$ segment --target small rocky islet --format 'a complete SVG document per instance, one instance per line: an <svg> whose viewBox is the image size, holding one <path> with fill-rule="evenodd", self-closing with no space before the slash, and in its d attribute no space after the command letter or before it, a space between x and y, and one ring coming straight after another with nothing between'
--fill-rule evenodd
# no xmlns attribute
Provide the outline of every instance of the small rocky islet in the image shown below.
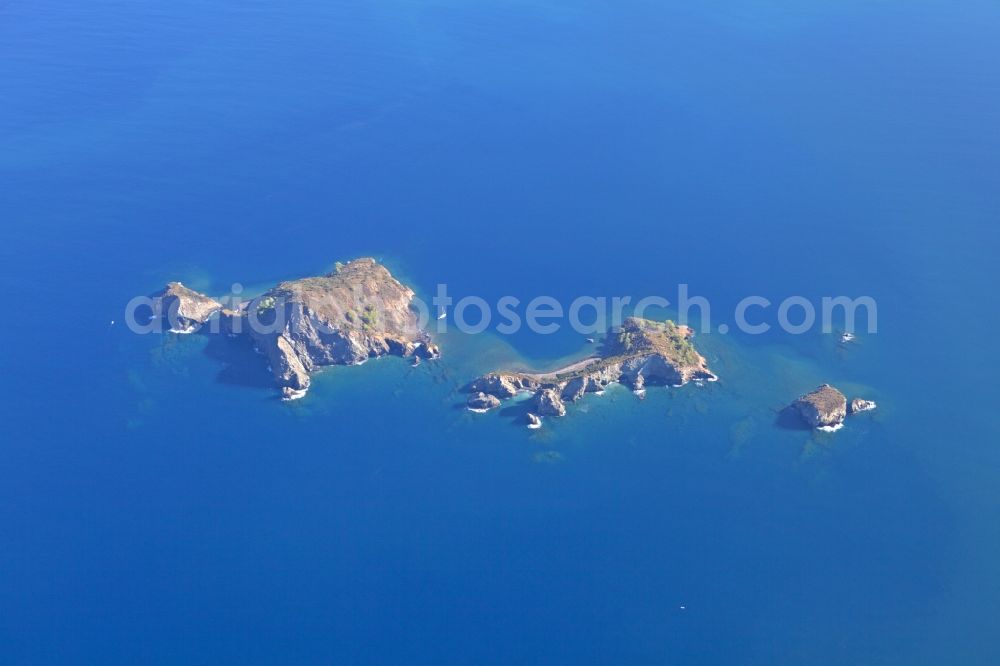
<svg viewBox="0 0 1000 666"><path fill-rule="evenodd" d="M823 384L813 391L798 398L790 407L795 410L804 422L811 427L827 431L834 431L842 427L847 416L876 409L876 402L856 397L848 403L846 396L839 390L829 384Z"/></svg>
<svg viewBox="0 0 1000 666"><path fill-rule="evenodd" d="M417 311L413 306L414 291L394 278L389 270L370 257L339 264L330 274L282 282L258 297L229 306L174 281L154 295L155 311L170 323L170 332L185 334L200 331L232 337L248 336L267 361L273 379L286 401L304 397L311 384L310 374L324 366L361 364L369 359L389 355L412 358L414 362L440 357L440 349L420 326ZM561 417L567 413L566 404L576 402L588 394L598 394L614 383L623 384L641 396L649 385L681 387L691 381L714 381L718 380L692 342L693 329L671 322L629 317L605 339L599 353L550 372L494 371L476 379L466 386L468 409L487 413L520 393L531 393L526 423L529 428L541 427L541 417ZM789 407L810 427L831 431L841 428L846 416L875 409L875 402L858 397L851 400L833 386L825 384L795 400Z"/></svg>

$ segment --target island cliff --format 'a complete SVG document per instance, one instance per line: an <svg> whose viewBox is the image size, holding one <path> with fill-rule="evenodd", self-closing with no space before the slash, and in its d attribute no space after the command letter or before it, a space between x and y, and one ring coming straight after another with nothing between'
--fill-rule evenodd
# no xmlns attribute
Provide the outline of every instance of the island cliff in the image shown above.
<svg viewBox="0 0 1000 666"><path fill-rule="evenodd" d="M708 369L706 361L696 350L691 341L694 332L688 327L678 325L671 321L660 322L631 317L606 341L600 355L587 358L560 369L546 373L512 372L493 372L476 379L469 386L471 408L481 411L499 405L499 400L510 398L523 391L532 392L531 413L538 416L563 416L566 412L565 403L578 400L588 393L599 393L612 383L622 383L637 392L643 392L647 383L680 386L692 380L716 381L717 377ZM484 396L493 396L495 401L484 400Z"/></svg>
<svg viewBox="0 0 1000 666"><path fill-rule="evenodd" d="M411 308L414 292L394 278L386 268L368 257L342 265L326 276L284 282L250 302L246 308L246 315L263 325L250 325L250 332L257 346L268 358L275 379L287 397L297 397L310 386L309 373L323 365L357 365L368 359L385 355L436 357L439 353L427 334L419 328L416 311Z"/></svg>
<svg viewBox="0 0 1000 666"><path fill-rule="evenodd" d="M370 358L389 355L435 358L440 352L419 325L418 313L411 307L415 292L394 278L386 268L369 257L341 264L328 275L283 282L260 296L233 309L226 309L216 301L173 283L163 293L163 304L169 299L187 321L203 324L218 311L220 323L212 327L213 332L223 332L231 336L249 335L260 353L267 357L271 373L286 399L302 397L311 384L310 373L323 366L360 364Z"/></svg>

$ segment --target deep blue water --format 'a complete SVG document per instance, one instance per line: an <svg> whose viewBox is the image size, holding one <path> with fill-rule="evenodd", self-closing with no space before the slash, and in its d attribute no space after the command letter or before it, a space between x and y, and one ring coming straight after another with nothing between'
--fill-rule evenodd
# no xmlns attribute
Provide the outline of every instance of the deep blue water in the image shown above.
<svg viewBox="0 0 1000 666"><path fill-rule="evenodd" d="M0 4L0 281L6 305L0 353L0 664L996 664L1000 659L1000 446L995 255L1000 249L1000 6L987 2L692 3L670 2L250 2L10 0ZM651 391L641 403L624 390L589 399L534 434L502 414L475 416L457 407L460 385L498 363L546 363L586 351L579 335L443 336L444 359L415 369L394 358L322 373L306 401L280 404L253 355L211 347L203 336L134 336L119 324L127 301L174 278L212 293L328 270L334 261L376 255L424 295L445 282L456 296L669 295L683 281L724 316L743 295L872 295L879 303L879 331L844 351L826 335L700 336L700 344L723 379L716 385ZM878 399L881 408L830 436L776 426L775 410L824 380Z"/></svg>

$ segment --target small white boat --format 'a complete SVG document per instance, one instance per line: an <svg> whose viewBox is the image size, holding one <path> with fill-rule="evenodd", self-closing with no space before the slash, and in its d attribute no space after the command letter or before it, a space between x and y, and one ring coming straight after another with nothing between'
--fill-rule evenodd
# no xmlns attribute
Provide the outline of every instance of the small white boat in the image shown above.
<svg viewBox="0 0 1000 666"><path fill-rule="evenodd" d="M850 332L844 332L839 339L843 343L848 343L854 340L856 336Z"/></svg>
<svg viewBox="0 0 1000 666"><path fill-rule="evenodd" d="M447 312L443 310L441 310L438 315L437 318L438 320L442 320L446 318L447 314Z"/></svg>

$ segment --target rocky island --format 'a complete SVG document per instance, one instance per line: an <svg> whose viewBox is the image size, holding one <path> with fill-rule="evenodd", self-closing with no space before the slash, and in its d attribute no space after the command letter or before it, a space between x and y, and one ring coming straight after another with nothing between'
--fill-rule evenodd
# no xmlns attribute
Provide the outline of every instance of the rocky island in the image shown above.
<svg viewBox="0 0 1000 666"><path fill-rule="evenodd" d="M388 355L436 358L440 352L427 333L420 328L416 310L411 307L415 292L394 278L386 268L368 257L341 264L328 275L283 282L258 297L231 308L224 308L221 303L173 282L159 295L162 312L171 323L172 330L191 332L208 323L210 332L251 338L259 352L267 357L271 372L285 399L301 398L311 385L310 373L323 366L360 364L371 358Z"/></svg>
<svg viewBox="0 0 1000 666"><path fill-rule="evenodd" d="M875 409L876 405L874 401L857 398L852 400L849 407L845 395L830 384L824 384L813 391L800 397L791 405L792 409L796 410L804 422L814 428L829 431L835 431L841 428L847 415Z"/></svg>
<svg viewBox="0 0 1000 666"><path fill-rule="evenodd" d="M532 392L530 412L527 416L529 427L538 427L540 416L563 416L566 412L565 402L575 402L588 393L601 393L610 383L622 383L641 395L647 384L681 386L692 380L716 381L717 377L708 369L706 359L698 353L691 340L693 333L691 329L668 320L663 322L630 317L605 342L599 354L547 373L514 372L493 372L478 378L469 385L469 408L475 411L485 411L522 392Z"/></svg>

